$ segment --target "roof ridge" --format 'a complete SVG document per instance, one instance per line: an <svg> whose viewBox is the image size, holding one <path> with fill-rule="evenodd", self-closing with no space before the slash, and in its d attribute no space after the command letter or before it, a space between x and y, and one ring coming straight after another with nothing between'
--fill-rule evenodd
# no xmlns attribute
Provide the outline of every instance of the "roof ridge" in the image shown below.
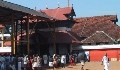
<svg viewBox="0 0 120 70"><path fill-rule="evenodd" d="M103 32L102 33L104 34L113 41L116 42L115 39L114 39L106 33L103 31L96 31L96 32L92 34L92 35L81 41L82 42L90 38L96 34L99 33Z"/></svg>
<svg viewBox="0 0 120 70"><path fill-rule="evenodd" d="M73 18L75 19L86 18L92 18L101 17L105 17L116 16L117 18L117 15L101 15L97 16L91 16L81 17Z"/></svg>
<svg viewBox="0 0 120 70"><path fill-rule="evenodd" d="M56 7L58 8L52 8L48 9L50 8L46 9L44 9L41 11L50 10L60 9L71 8L73 7L58 7L60 8Z"/></svg>
<svg viewBox="0 0 120 70"><path fill-rule="evenodd" d="M115 42L116 42L115 39L114 39L106 33L104 31L100 31L102 32L108 37Z"/></svg>
<svg viewBox="0 0 120 70"><path fill-rule="evenodd" d="M67 31L66 31L68 34L76 40L79 41L77 38Z"/></svg>
<svg viewBox="0 0 120 70"><path fill-rule="evenodd" d="M94 35L96 34L96 32L94 33L88 37L82 40L81 42L82 42L88 39Z"/></svg>

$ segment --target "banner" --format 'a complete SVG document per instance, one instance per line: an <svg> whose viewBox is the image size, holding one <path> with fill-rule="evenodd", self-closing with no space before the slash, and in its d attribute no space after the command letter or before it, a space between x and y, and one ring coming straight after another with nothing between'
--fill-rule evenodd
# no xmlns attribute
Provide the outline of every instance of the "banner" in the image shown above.
<svg viewBox="0 0 120 70"><path fill-rule="evenodd" d="M11 47L0 47L0 53L6 53L11 52Z"/></svg>

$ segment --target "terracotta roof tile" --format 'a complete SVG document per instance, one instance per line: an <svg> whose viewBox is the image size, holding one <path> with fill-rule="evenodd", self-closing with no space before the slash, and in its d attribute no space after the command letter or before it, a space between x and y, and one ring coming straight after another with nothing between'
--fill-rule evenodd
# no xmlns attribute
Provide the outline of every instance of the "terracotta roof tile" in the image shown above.
<svg viewBox="0 0 120 70"><path fill-rule="evenodd" d="M55 42L58 43L80 43L80 41L73 35L69 32L65 31L60 31L62 32L55 32ZM40 32L40 35L44 36L44 38L48 39L48 43L54 43L53 33L49 32Z"/></svg>
<svg viewBox="0 0 120 70"><path fill-rule="evenodd" d="M95 33L97 31L103 31L109 35L114 39L117 40L119 37L120 39L120 28L116 23L115 25L115 21L117 21L117 16L115 15L108 15L104 16L100 16L90 17L80 18L76 18L75 21L78 22L74 24L72 28L72 31L76 33L81 37L88 37Z"/></svg>
<svg viewBox="0 0 120 70"><path fill-rule="evenodd" d="M106 15L102 16L98 16L88 17L76 18L74 19L77 21L82 23L82 22L86 23L84 22L89 23L93 23L102 22L108 20L114 21L118 21L117 16L115 15Z"/></svg>
<svg viewBox="0 0 120 70"><path fill-rule="evenodd" d="M117 42L115 40L103 31L96 31L96 32L89 37L88 37L85 39L80 42L82 43L95 43L108 42Z"/></svg>
<svg viewBox="0 0 120 70"><path fill-rule="evenodd" d="M71 14L71 13L73 9L72 7L66 7L64 8L60 8L52 9L40 10L41 11L46 13L47 15L60 20L67 20L69 18L65 15Z"/></svg>

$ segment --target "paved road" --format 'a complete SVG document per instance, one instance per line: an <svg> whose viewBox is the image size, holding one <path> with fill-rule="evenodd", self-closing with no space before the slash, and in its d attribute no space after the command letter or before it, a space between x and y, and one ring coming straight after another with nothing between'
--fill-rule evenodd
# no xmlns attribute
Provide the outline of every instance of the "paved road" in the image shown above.
<svg viewBox="0 0 120 70"><path fill-rule="evenodd" d="M84 70L105 70L102 68L104 68L102 64L101 66L101 62L86 62L84 68ZM70 66L70 65L64 68L58 68L54 70L81 70L81 64L79 63L74 66ZM116 61L112 62L114 61L110 62L110 70L120 70L120 62L118 61ZM48 69L44 69L47 70L52 70L54 69L46 68Z"/></svg>

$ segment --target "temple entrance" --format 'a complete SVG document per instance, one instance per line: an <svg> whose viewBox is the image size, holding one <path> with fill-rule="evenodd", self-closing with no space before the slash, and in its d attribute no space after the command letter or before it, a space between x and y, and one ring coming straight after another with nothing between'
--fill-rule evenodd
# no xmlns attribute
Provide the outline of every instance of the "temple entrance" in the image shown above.
<svg viewBox="0 0 120 70"><path fill-rule="evenodd" d="M70 45L68 44L57 44L56 51L57 49L57 54L62 55L64 54L65 55L69 53L70 53ZM63 48L64 48L64 49L63 50Z"/></svg>
<svg viewBox="0 0 120 70"><path fill-rule="evenodd" d="M48 45L41 45L39 46L33 45L30 47L30 51L31 55L35 54L39 54L41 56L46 54L47 56L49 53L49 49Z"/></svg>
<svg viewBox="0 0 120 70"><path fill-rule="evenodd" d="M47 45L40 45L39 49L40 48L39 50L40 54L41 55L49 55L49 46Z"/></svg>

